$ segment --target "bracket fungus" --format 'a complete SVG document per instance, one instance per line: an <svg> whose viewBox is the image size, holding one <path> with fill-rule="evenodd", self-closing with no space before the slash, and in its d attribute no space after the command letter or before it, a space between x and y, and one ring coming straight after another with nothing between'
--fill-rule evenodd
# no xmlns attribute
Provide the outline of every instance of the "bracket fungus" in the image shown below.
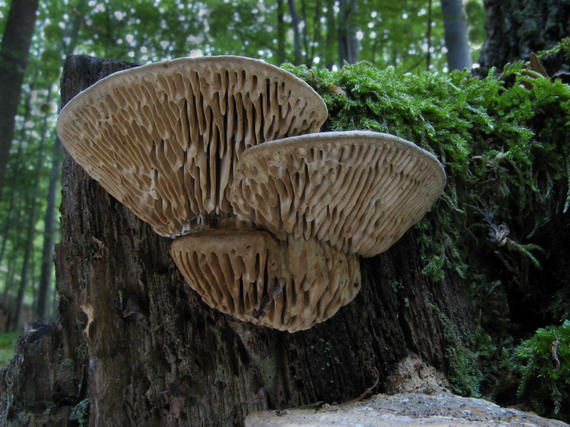
<svg viewBox="0 0 570 427"><path fill-rule="evenodd" d="M361 278L358 257L345 254L314 239L293 239L291 235L286 241L281 242L265 231L240 231L212 230L185 236L174 241L171 250L172 257L185 278L202 297L207 304L240 320L291 332L306 329L329 318L355 297L360 289Z"/></svg>
<svg viewBox="0 0 570 427"><path fill-rule="evenodd" d="M328 116L324 102L310 86L286 71L257 60L232 56L197 58L184 58L130 69L110 75L74 97L63 109L58 120L58 135L71 156L112 195L163 236L174 238L170 254L187 282L208 305L241 320L290 332L309 328L331 317L358 294L361 280L358 255L370 256L385 250L422 217L442 191L445 180L443 169L433 156L408 142L389 135L367 132L345 132L317 133Z"/></svg>
<svg viewBox="0 0 570 427"><path fill-rule="evenodd" d="M331 245L344 252L368 257L384 252L410 228L420 220L443 191L446 179L443 167L432 154L407 141L392 135L373 132L351 131L312 134L273 141L247 150L242 155L236 171L232 193L232 203L239 219L255 223L284 240L290 233L297 239L316 238Z"/></svg>
<svg viewBox="0 0 570 427"><path fill-rule="evenodd" d="M283 70L258 60L231 56L187 58L147 65L118 72L101 80L75 97L63 108L58 121L58 133L67 150L78 163L112 195L150 225L159 235L176 237L233 214L227 198L235 164L244 150L266 141L318 131L327 117L327 108L319 95L303 81Z"/></svg>

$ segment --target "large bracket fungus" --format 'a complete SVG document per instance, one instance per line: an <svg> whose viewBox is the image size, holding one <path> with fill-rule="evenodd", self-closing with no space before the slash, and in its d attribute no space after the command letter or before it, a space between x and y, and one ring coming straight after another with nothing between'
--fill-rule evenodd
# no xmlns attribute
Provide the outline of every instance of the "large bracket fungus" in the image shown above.
<svg viewBox="0 0 570 427"><path fill-rule="evenodd" d="M63 108L58 121L58 133L65 147L77 162L112 195L150 225L160 235L172 237L183 235L203 224L209 225L221 217L232 215L232 210L227 197L235 164L244 150L266 141L318 131L327 117L326 107L319 95L304 82L287 72L258 60L229 56L190 59L186 58L143 66L115 73L101 80L75 97Z"/></svg>
<svg viewBox="0 0 570 427"><path fill-rule="evenodd" d="M290 233L296 238L314 238L329 243L343 252L369 257L384 252L410 228L421 219L441 193L445 184L445 174L442 166L433 155L411 143L395 136L373 132L354 131L312 134L273 141L250 149L243 153L235 175L232 199L238 218L255 223L284 240Z"/></svg>
<svg viewBox="0 0 570 427"><path fill-rule="evenodd" d="M200 58L185 58L126 70L106 77L72 99L63 109L58 120L58 135L71 155L105 189L161 235L175 238L170 253L187 282L209 305L244 321L291 332L305 329L328 319L353 299L360 289L359 255L370 256L385 250L426 213L443 189L445 174L435 158L415 145L392 136L368 132L345 132L317 133L328 116L324 101L305 82L278 68L254 59L230 56Z"/></svg>

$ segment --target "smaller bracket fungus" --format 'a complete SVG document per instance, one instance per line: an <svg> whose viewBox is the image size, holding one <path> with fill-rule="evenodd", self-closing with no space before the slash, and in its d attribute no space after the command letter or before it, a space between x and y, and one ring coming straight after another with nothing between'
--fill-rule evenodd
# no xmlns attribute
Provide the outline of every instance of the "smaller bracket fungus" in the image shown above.
<svg viewBox="0 0 570 427"><path fill-rule="evenodd" d="M361 278L358 257L341 253L327 244L320 243L314 239L309 240L289 238L285 241L279 241L266 231L236 231L210 230L176 239L172 244L171 255L188 283L202 298L206 304L243 321L291 332L307 329L330 318L343 306L349 303L359 293Z"/></svg>
<svg viewBox="0 0 570 427"><path fill-rule="evenodd" d="M290 73L258 60L234 56L185 58L133 68L110 75L79 94L64 107L58 119L58 135L71 156L112 195L150 225L160 235L174 237L199 229L204 223L210 226L218 219L233 215L228 196L235 164L244 150L270 140L318 131L328 114L324 102L310 86Z"/></svg>
<svg viewBox="0 0 570 427"><path fill-rule="evenodd" d="M274 141L246 150L242 155L235 174L231 198L238 219L252 222L266 229L282 240L290 234L296 239L316 239L330 244L343 252L368 257L384 252L410 228L420 220L443 191L446 179L443 167L433 155L411 143L395 136L374 132L353 131L314 134L287 138Z"/></svg>

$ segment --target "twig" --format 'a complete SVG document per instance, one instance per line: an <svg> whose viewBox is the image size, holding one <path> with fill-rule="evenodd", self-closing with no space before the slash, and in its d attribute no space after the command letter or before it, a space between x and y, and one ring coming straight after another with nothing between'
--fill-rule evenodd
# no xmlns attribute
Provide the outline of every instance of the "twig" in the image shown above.
<svg viewBox="0 0 570 427"><path fill-rule="evenodd" d="M380 379L380 375L378 369L375 367L374 369L376 373L376 379L373 385L365 390L365 391L356 398L346 402L341 405L348 405L353 404L358 402L367 396L378 384Z"/></svg>
<svg viewBox="0 0 570 427"><path fill-rule="evenodd" d="M554 372L557 372L560 368L561 364L558 355L557 351L559 343L559 339L557 336L556 339L552 344L551 348L552 356L555 362L555 365Z"/></svg>

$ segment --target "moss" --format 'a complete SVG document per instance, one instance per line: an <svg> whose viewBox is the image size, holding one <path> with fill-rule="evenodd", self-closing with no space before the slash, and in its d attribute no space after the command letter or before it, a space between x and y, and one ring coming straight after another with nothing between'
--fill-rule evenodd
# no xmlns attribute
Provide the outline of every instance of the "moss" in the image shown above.
<svg viewBox="0 0 570 427"><path fill-rule="evenodd" d="M457 390L466 395L478 395L482 384L488 384L504 365L505 345L512 346L514 341L507 334L511 326L506 289L532 289L531 276L541 268L547 256L541 245L549 238L543 231L567 212L570 207L569 175L570 167L570 88L558 80L552 81L528 70L522 62L506 65L501 74L492 69L486 78L478 78L466 72L399 74L392 68L380 71L367 63L352 64L336 71L284 65L284 68L305 80L323 97L329 110L329 118L323 127L324 131L357 129L391 133L413 142L436 155L445 167L448 179L445 192L425 218L416 226L424 275L436 283L453 276L462 278L470 289L475 311L480 314L477 336L470 338L450 331L448 359ZM555 310L541 307L542 312L563 313L568 305L566 301ZM495 298L500 298L505 304L489 304ZM472 363L481 355L482 364ZM568 299L568 291L559 294Z"/></svg>
<svg viewBox="0 0 570 427"><path fill-rule="evenodd" d="M81 427L89 425L90 403L90 398L85 398L76 405L71 411L69 417L69 421L76 421Z"/></svg>
<svg viewBox="0 0 570 427"><path fill-rule="evenodd" d="M431 304L430 308L435 312L437 317L441 323L444 334L446 349L445 353L448 365L448 378L453 391L458 394L464 396L481 397L480 384L483 375L480 370L477 355L472 349L473 345L472 341L473 337L468 333L460 331L458 327L440 308L435 305Z"/></svg>
<svg viewBox="0 0 570 427"><path fill-rule="evenodd" d="M14 355L14 350L18 339L22 334L21 330L16 332L0 332L0 368L6 367L12 359Z"/></svg>
<svg viewBox="0 0 570 427"><path fill-rule="evenodd" d="M558 417L570 422L570 380L570 321L566 320L559 326L551 326L537 330L534 336L520 344L516 349L514 366L520 373L520 380L517 392L518 396L528 401L536 412L551 417Z"/></svg>
<svg viewBox="0 0 570 427"><path fill-rule="evenodd" d="M343 67L340 71L314 70L286 65L286 69L303 78L322 95L329 109L329 119L325 124L325 130L343 130L362 129L391 133L414 142L436 155L444 164L448 178L445 193L428 216L419 224L424 263L423 273L437 282L444 279L444 271L454 271L462 277L478 269L473 267L469 248L475 240L487 240L487 231L490 219L509 225L513 243L504 249L513 256L525 258L538 263L535 245L524 240L554 216L568 207L570 200L568 189L568 147L570 104L570 90L567 85L530 75L521 62L507 66L500 77L492 74L481 80L463 71L446 74L430 73L397 75L393 69L379 70L366 63ZM507 87L504 81L510 77L514 83Z"/></svg>

